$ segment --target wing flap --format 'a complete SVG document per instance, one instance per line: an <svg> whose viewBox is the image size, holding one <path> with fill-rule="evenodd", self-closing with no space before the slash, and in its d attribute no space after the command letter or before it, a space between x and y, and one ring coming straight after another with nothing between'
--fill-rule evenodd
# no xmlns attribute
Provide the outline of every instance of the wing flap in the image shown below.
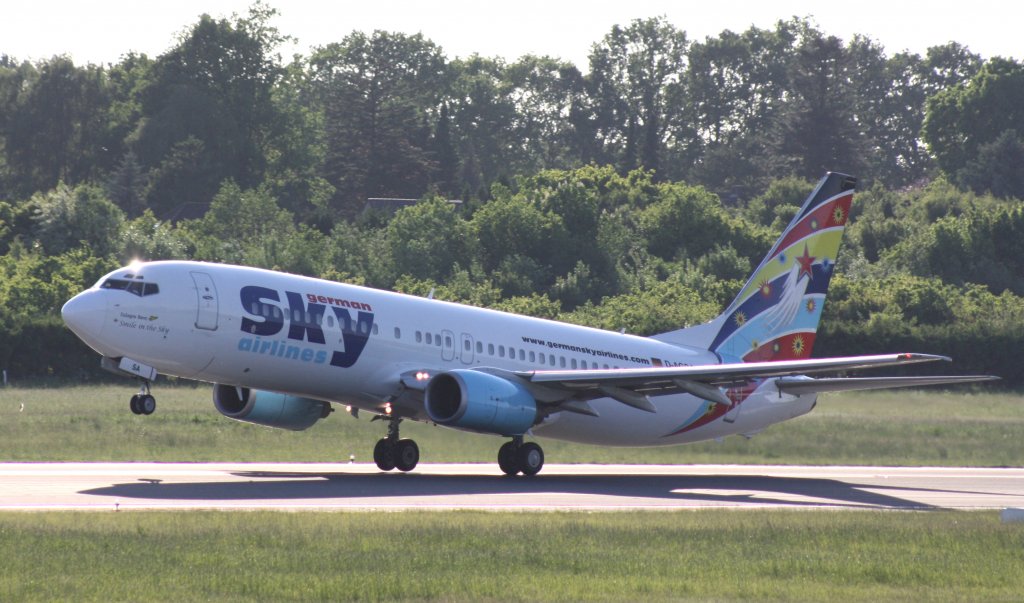
<svg viewBox="0 0 1024 603"><path fill-rule="evenodd" d="M782 393L797 395L813 393L868 390L966 383L998 380L1000 377L984 375L967 375L963 376L928 376L857 378L824 378L818 379L782 377L775 380L775 384Z"/></svg>

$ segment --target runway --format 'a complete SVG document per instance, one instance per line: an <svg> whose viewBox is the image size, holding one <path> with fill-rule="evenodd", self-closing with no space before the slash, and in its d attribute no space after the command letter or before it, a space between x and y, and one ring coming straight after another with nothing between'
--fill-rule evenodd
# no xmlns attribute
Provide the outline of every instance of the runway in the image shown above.
<svg viewBox="0 0 1024 603"><path fill-rule="evenodd" d="M538 477L504 477L493 464L423 464L410 474L384 473L367 464L195 463L0 463L0 510L89 510L100 511L209 509L326 510L357 510L372 511L477 509L531 511L566 510L604 511L714 508L883 509L908 510L951 509L995 509L1024 506L1024 469L976 468L832 467L729 465L547 465Z"/></svg>

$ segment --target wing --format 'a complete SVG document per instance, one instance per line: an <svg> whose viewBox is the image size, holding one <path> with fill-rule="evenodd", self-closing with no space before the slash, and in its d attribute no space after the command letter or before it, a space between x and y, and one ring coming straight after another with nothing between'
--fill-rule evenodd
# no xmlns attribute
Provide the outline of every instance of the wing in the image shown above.
<svg viewBox="0 0 1024 603"><path fill-rule="evenodd" d="M933 355L904 353L900 354L828 358L770 362L741 363L676 367L634 368L630 369L509 372L490 369L479 369L508 377L512 375L533 386L539 399L557 404L559 396L566 410L588 413L585 400L607 397L648 412L657 412L649 397L685 392L717 404L732 405L731 401L720 388L740 386L756 379L775 378L780 391L796 395L828 391L845 391L984 381L998 379L992 376L947 376L868 378L835 378L816 379L805 376L810 374L833 373L938 361L951 361L946 357Z"/></svg>

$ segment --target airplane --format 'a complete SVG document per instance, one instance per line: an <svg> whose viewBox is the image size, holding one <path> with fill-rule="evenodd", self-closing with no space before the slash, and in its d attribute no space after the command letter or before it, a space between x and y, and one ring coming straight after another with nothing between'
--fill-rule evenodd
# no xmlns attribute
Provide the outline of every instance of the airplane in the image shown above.
<svg viewBox="0 0 1024 603"><path fill-rule="evenodd" d="M830 171L821 180L727 309L706 324L643 337L250 267L187 261L135 262L110 273L63 305L62 317L70 329L101 356L103 368L140 380L140 391L129 400L133 413L147 415L156 409L149 385L160 374L213 383L214 408L230 419L289 430L306 430L342 405L355 415L364 410L387 422L387 433L375 445L372 457L380 470L413 471L421 457L416 441L400 438L399 424L406 419L507 438L497 454L500 470L508 475L537 475L544 463L543 448L526 436L610 446L662 446L757 433L770 425L809 413L822 392L962 383L998 379L992 376L845 377L848 371L950 360L941 356L913 353L824 358L810 357L855 189L855 178Z"/></svg>

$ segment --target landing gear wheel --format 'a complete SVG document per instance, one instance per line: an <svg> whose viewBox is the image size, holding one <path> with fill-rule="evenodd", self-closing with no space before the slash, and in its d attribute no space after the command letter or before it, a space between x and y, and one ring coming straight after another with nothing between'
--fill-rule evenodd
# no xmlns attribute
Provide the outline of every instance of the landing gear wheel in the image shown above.
<svg viewBox="0 0 1024 603"><path fill-rule="evenodd" d="M379 469L383 471L389 471L395 468L396 464L395 453L394 447L388 439L383 438L377 442L374 448L373 455L374 460Z"/></svg>
<svg viewBox="0 0 1024 603"><path fill-rule="evenodd" d="M142 397L141 394L136 394L131 397L130 402L130 409L132 413L138 415L142 414L142 411L139 405L139 399Z"/></svg>
<svg viewBox="0 0 1024 603"><path fill-rule="evenodd" d="M398 442L394 449L393 458L397 469L403 472L408 472L415 468L419 460L419 450L417 444L412 439L403 439Z"/></svg>
<svg viewBox="0 0 1024 603"><path fill-rule="evenodd" d="M526 476L532 476L537 474L543 466L544 462L544 454L540 446L533 442L523 443L517 452L518 469Z"/></svg>
<svg viewBox="0 0 1024 603"><path fill-rule="evenodd" d="M150 415L154 413L156 408L156 403L155 399L152 395L146 394L138 397L137 406L139 410L139 414Z"/></svg>
<svg viewBox="0 0 1024 603"><path fill-rule="evenodd" d="M507 475L512 476L518 474L519 470L518 464L516 461L516 450L513 442L507 442L501 446L498 452L498 462L500 470Z"/></svg>

